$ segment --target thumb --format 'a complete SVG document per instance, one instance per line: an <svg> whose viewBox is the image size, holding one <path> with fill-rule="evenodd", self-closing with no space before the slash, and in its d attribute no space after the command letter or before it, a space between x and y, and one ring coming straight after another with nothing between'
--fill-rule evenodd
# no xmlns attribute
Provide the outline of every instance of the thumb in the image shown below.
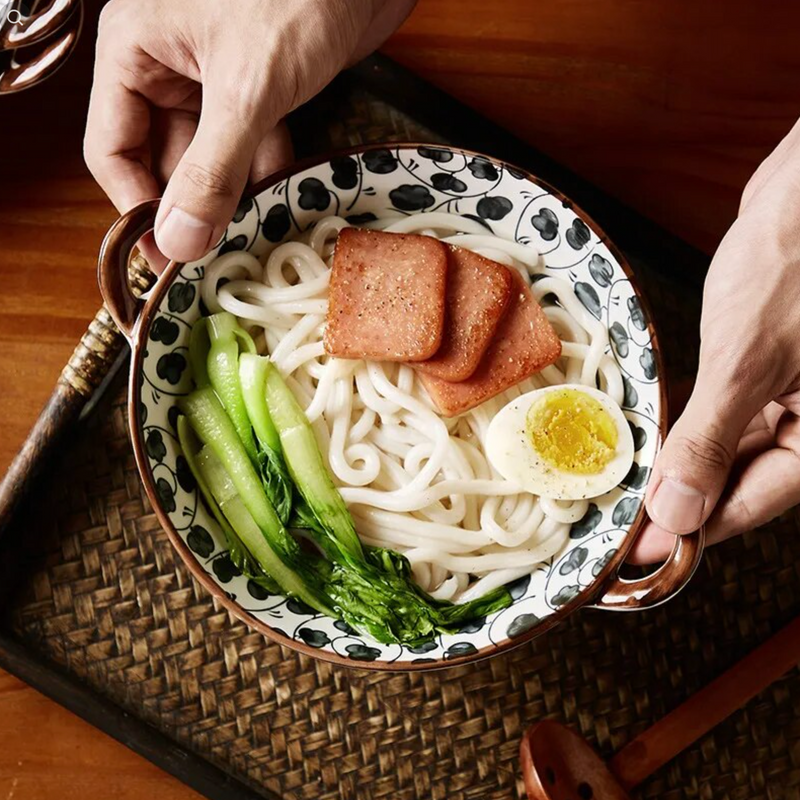
<svg viewBox="0 0 800 800"><path fill-rule="evenodd" d="M184 262L201 258L219 240L234 214L247 180L258 141L257 126L242 117L234 117L229 109L221 108L207 99L204 103L197 131L170 178L158 211L155 224L155 238L159 249L168 258Z"/></svg>
<svg viewBox="0 0 800 800"><path fill-rule="evenodd" d="M708 518L718 501L728 478L743 431L760 407L753 396L744 398L727 389L727 382L710 377L701 369L695 388L684 411L670 432L656 462L647 495L647 510L652 520L663 530L675 534L686 534L699 528Z"/></svg>

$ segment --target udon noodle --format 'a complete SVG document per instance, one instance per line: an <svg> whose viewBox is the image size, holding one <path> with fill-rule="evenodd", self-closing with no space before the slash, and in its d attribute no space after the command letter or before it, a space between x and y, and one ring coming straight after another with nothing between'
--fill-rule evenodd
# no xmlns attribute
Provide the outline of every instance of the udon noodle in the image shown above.
<svg viewBox="0 0 800 800"><path fill-rule="evenodd" d="M563 342L563 358L536 375L466 414L450 419L440 417L411 366L341 359L325 355L322 338L326 312L331 256L336 235L348 223L340 217L325 217L297 240L281 244L270 253L264 266L248 252L231 252L219 257L207 268L201 295L210 312L230 311L256 336L260 349L270 355L312 422L321 448L365 544L392 548L408 556L416 582L435 598L464 602L527 574L561 549L571 524L585 516L589 501L561 502L520 491L494 471L483 452L487 428L494 414L509 400L535 388L567 382L599 387L621 406L624 388L618 367L607 354L607 328L583 307L568 281L548 275L536 249L491 235L477 222L449 213L423 213L411 216L382 219L367 226L393 232L418 232L452 242L516 269L527 279L535 278L532 289Z"/></svg>

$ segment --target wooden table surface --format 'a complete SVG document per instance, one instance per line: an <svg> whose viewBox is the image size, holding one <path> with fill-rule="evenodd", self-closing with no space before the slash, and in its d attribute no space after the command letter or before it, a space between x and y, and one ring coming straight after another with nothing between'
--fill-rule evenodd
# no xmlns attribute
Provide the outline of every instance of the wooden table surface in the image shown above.
<svg viewBox="0 0 800 800"><path fill-rule="evenodd" d="M734 215L741 189L750 173L800 115L800 50L796 45L800 5L731 0L723 5L709 0L502 0L421 0L416 12L385 47L386 52L710 253ZM92 7L79 49L71 63L42 88L0 100L0 443L0 470L5 470L100 301L94 274L98 244L115 214L82 165L81 140L89 87L96 9ZM198 797L178 782L10 676L0 673L0 800L96 800L154 797L164 800Z"/></svg>

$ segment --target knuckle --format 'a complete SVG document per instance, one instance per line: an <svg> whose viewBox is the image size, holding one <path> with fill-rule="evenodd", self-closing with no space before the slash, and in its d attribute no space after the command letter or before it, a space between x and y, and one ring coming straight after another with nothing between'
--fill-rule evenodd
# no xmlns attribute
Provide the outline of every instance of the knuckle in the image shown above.
<svg viewBox="0 0 800 800"><path fill-rule="evenodd" d="M712 472L727 470L733 461L733 454L720 440L705 434L692 434L694 435L681 437L677 443L679 452L684 453L683 457L689 466Z"/></svg>
<svg viewBox="0 0 800 800"><path fill-rule="evenodd" d="M87 132L84 138L83 145L83 155L85 163L90 172L95 179L99 181L102 174L102 161L96 145L91 134Z"/></svg>
<svg viewBox="0 0 800 800"><path fill-rule="evenodd" d="M750 207L751 203L768 181L772 174L776 166L775 161L775 152L762 162L747 182L742 193L740 205L740 214L742 214Z"/></svg>
<svg viewBox="0 0 800 800"><path fill-rule="evenodd" d="M800 416L797 415L800 408L794 408L790 405L789 412L783 414L778 423L776 430L776 442L779 447L795 458L798 469L800 467Z"/></svg>
<svg viewBox="0 0 800 800"><path fill-rule="evenodd" d="M759 184L755 181L755 174L746 184L742 192L739 205L738 214L741 215L749 205L755 195Z"/></svg>
<svg viewBox="0 0 800 800"><path fill-rule="evenodd" d="M736 335L711 335L702 337L698 380L713 387L714 395L733 401L744 400L754 387L770 392L777 363L765 353L765 342L759 325L748 317L741 316ZM709 324L712 329L722 327L713 319ZM724 330L729 330L730 326L726 325Z"/></svg>
<svg viewBox="0 0 800 800"><path fill-rule="evenodd" d="M265 66L254 64L245 65L236 76L216 79L218 84L214 99L215 105L225 117L245 122L250 129L249 133L259 140L283 116L307 98L303 95L297 70L292 67L290 59L276 56Z"/></svg>
<svg viewBox="0 0 800 800"><path fill-rule="evenodd" d="M191 163L184 166L183 175L186 182L196 189L208 195L215 197L231 197L234 193L234 182L228 171L200 165L195 163Z"/></svg>
<svg viewBox="0 0 800 800"><path fill-rule="evenodd" d="M98 31L103 31L108 25L115 12L114 5L115 7L115 0L112 0L101 9L98 19Z"/></svg>
<svg viewBox="0 0 800 800"><path fill-rule="evenodd" d="M749 407L754 414L769 401L783 393L794 384L800 371L800 355L797 351L794 328L788 336L784 336L784 332L778 331L769 339L761 333L763 327L744 319L740 336L732 336L710 346L704 345L700 360L700 379L717 399L719 407ZM771 319L768 311L760 312L765 319ZM783 354L778 359L774 355L775 351Z"/></svg>
<svg viewBox="0 0 800 800"><path fill-rule="evenodd" d="M98 21L98 32L104 32L111 25L119 21L120 16L124 15L130 4L127 0L110 0L101 10Z"/></svg>
<svg viewBox="0 0 800 800"><path fill-rule="evenodd" d="M752 530L758 527L761 523L755 516L745 499L741 491L737 489L733 489L727 502L735 507L735 513L733 516L736 521L735 532L738 533Z"/></svg>
<svg viewBox="0 0 800 800"><path fill-rule="evenodd" d="M710 371L735 378L736 373L728 368L739 360L741 344L732 337L703 336L701 341L700 358L700 367L702 374ZM713 329L714 322L709 323Z"/></svg>

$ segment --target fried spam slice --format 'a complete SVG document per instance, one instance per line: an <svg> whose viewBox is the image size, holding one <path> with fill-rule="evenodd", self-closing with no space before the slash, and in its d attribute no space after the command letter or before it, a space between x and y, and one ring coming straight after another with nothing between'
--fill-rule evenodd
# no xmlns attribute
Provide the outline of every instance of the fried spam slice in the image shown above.
<svg viewBox="0 0 800 800"><path fill-rule="evenodd" d="M524 280L516 270L510 270L513 281L512 296L492 342L472 376L463 382L451 382L423 374L420 377L432 400L444 416L451 417L465 412L508 389L556 361L561 353L561 343L555 331Z"/></svg>
<svg viewBox="0 0 800 800"><path fill-rule="evenodd" d="M512 275L508 267L457 246L449 246L444 332L441 346L432 358L414 365L420 372L451 382L464 381L474 373L489 346L502 318L512 292Z"/></svg>
<svg viewBox="0 0 800 800"><path fill-rule="evenodd" d="M338 357L390 361L417 362L430 358L439 348L443 336L447 269L447 247L436 239L424 236L345 228L340 233L335 246L329 292L329 304L324 339L325 352Z"/></svg>

